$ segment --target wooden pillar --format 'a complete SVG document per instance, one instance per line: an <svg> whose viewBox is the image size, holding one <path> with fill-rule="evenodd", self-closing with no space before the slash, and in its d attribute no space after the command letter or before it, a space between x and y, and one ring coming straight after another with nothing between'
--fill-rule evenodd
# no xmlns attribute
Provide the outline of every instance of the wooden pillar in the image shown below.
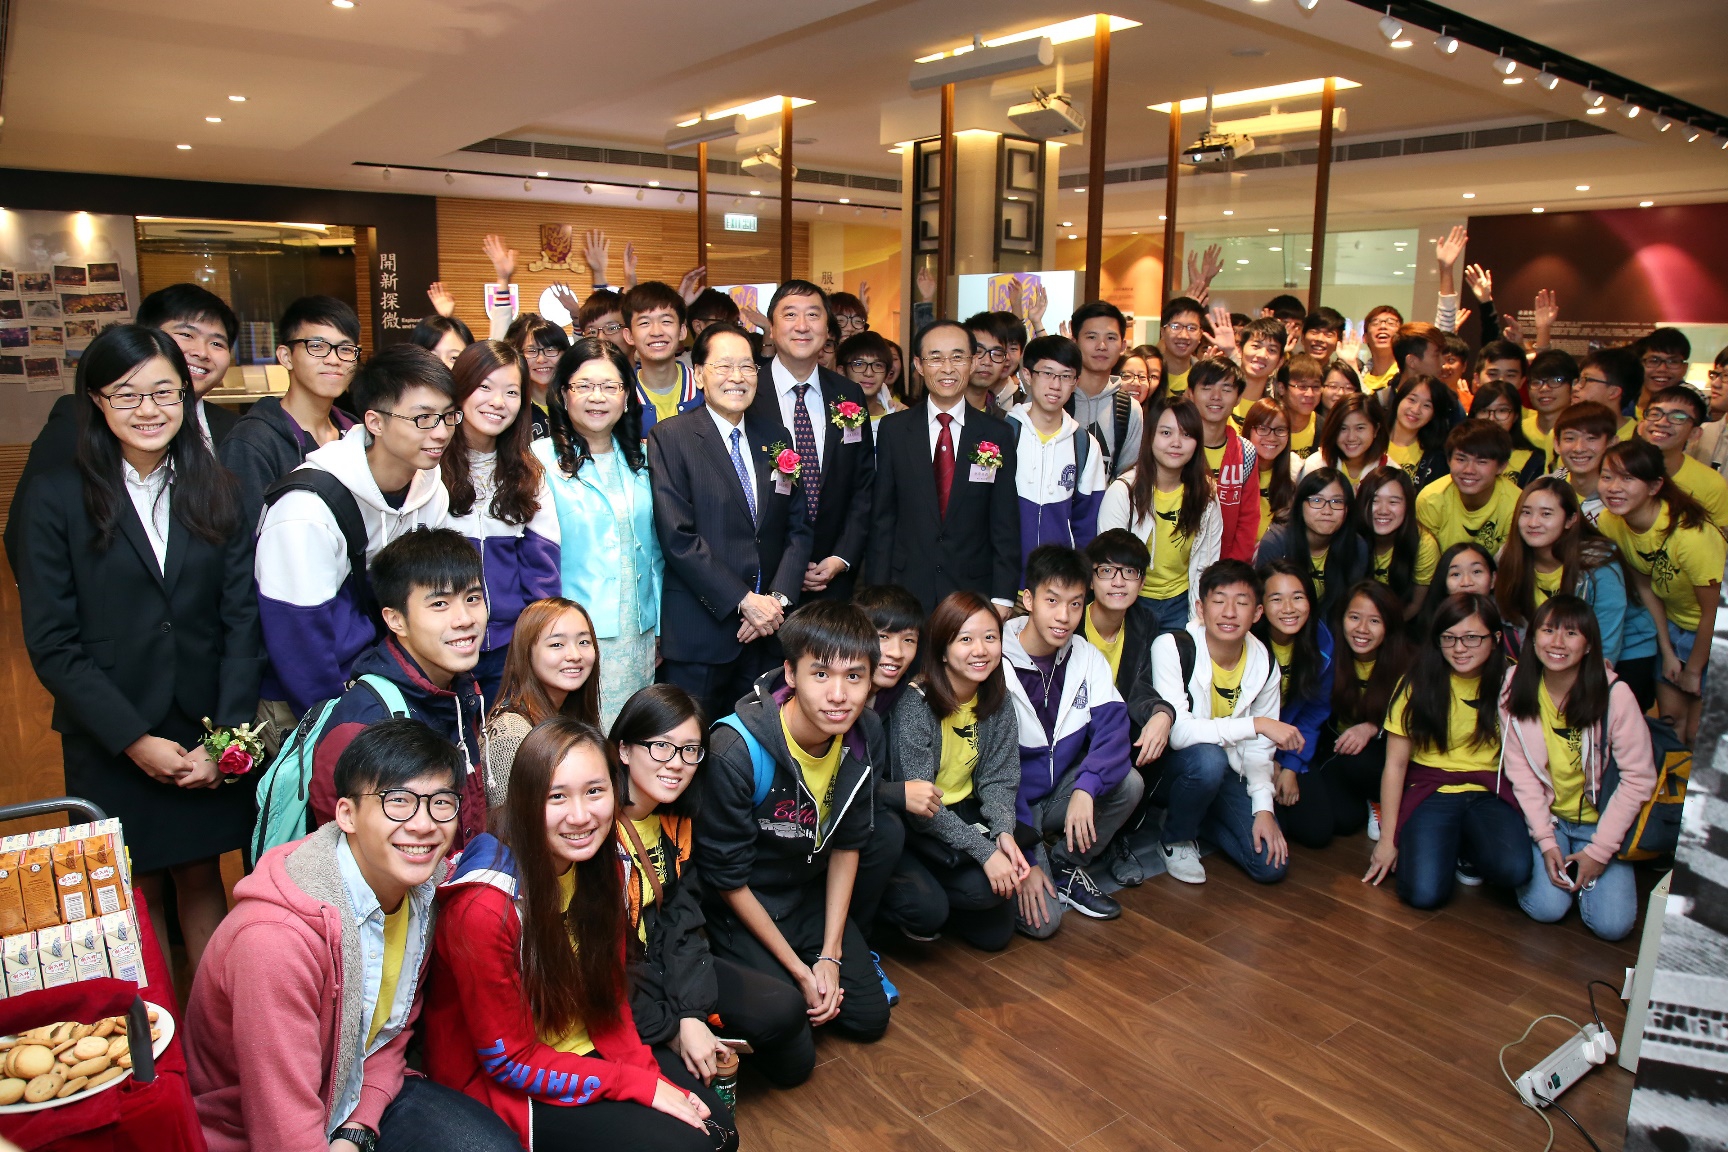
<svg viewBox="0 0 1728 1152"><path fill-rule="evenodd" d="M1104 180L1106 152L1110 39L1110 15L1100 13L1096 17L1090 122L1087 127L1090 151L1087 190L1087 228L1083 301L1088 302L1101 298Z"/></svg>
<svg viewBox="0 0 1728 1152"><path fill-rule="evenodd" d="M782 97L781 120L781 156L780 206L781 220L781 283L791 280L793 276L793 110L792 98Z"/></svg>
<svg viewBox="0 0 1728 1152"><path fill-rule="evenodd" d="M698 166L696 200L697 225L696 230L696 258L694 266L704 268L709 264L707 207L708 179L707 142L702 142L697 145L697 162Z"/></svg>
<svg viewBox="0 0 1728 1152"><path fill-rule="evenodd" d="M1334 77L1326 77L1323 92L1317 162L1317 174L1312 235L1311 270L1308 294L1308 308L1311 313L1320 306L1324 267L1325 238L1329 197L1329 184L1333 147L1333 123L1336 88Z"/></svg>
<svg viewBox="0 0 1728 1152"><path fill-rule="evenodd" d="M1161 306L1174 297L1178 264L1176 253L1178 190L1181 150L1181 106L1178 100L1173 102L1170 114L1166 188L1166 206L1163 240L1163 265Z"/></svg>
<svg viewBox="0 0 1728 1152"><path fill-rule="evenodd" d="M950 279L953 273L954 234L956 227L957 146L954 125L954 85L950 83L942 86L940 105L940 134L941 140L937 262L937 282L934 317L939 319L948 317L950 301Z"/></svg>

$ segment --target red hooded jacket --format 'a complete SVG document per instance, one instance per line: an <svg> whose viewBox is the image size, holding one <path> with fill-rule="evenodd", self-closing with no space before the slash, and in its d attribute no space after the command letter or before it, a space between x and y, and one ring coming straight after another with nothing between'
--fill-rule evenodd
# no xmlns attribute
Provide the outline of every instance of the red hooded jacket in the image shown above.
<svg viewBox="0 0 1728 1152"><path fill-rule="evenodd" d="M1256 449L1231 427L1227 427L1225 448L1217 478L1218 499L1223 520L1220 559L1239 559L1252 565L1259 540L1260 508Z"/></svg>

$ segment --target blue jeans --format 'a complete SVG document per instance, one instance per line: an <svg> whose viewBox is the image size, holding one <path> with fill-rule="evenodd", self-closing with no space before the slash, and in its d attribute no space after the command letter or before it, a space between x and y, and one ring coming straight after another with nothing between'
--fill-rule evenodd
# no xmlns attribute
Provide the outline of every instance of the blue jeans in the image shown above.
<svg viewBox="0 0 1728 1152"><path fill-rule="evenodd" d="M1694 631L1686 631L1670 620L1667 625L1671 645L1677 658L1683 663L1689 660L1696 643L1698 633ZM1708 662L1705 666L1700 678L1700 694L1702 694L1708 678ZM1663 682L1670 683L1667 679L1663 676Z"/></svg>
<svg viewBox="0 0 1728 1152"><path fill-rule="evenodd" d="M521 1146L512 1130L495 1113L470 1096L411 1073L404 1078L401 1089L382 1114L379 1124L377 1150L384 1152L519 1152Z"/></svg>
<svg viewBox="0 0 1728 1152"><path fill-rule="evenodd" d="M1189 592L1185 590L1178 595L1164 599L1142 597L1140 602L1150 607L1157 625L1155 635L1178 630L1185 628L1191 616Z"/></svg>
<svg viewBox="0 0 1728 1152"><path fill-rule="evenodd" d="M1495 794L1479 791L1458 793L1435 792L1422 801L1407 817L1398 841L1397 890L1401 900L1417 908L1439 908L1450 900L1456 881L1456 868L1460 857L1473 864L1486 883L1517 890L1531 878L1531 841L1521 812Z"/></svg>
<svg viewBox="0 0 1728 1152"><path fill-rule="evenodd" d="M1531 845L1533 863L1530 880L1517 890L1518 903L1535 920L1546 923L1557 922L1564 918L1575 898L1584 923L1600 938L1611 941L1622 940L1632 931L1637 919L1637 896L1634 871L1630 864L1615 859L1590 886L1576 893L1555 887L1549 878L1540 849ZM1587 847L1597 829L1597 825L1576 823L1561 819L1554 826L1556 845L1563 858Z"/></svg>
<svg viewBox="0 0 1728 1152"><path fill-rule="evenodd" d="M1160 761L1161 771L1153 790L1153 801L1168 809L1161 839L1167 845L1196 839L1203 834L1258 883L1272 883L1284 879L1288 864L1272 865L1267 851L1254 849L1252 834L1254 815L1244 779L1233 769L1223 746L1202 744L1166 752Z"/></svg>

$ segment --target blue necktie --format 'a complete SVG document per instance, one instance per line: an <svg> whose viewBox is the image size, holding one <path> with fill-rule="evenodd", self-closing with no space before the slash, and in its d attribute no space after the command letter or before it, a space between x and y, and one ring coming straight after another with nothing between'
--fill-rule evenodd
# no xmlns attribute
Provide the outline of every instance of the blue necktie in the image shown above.
<svg viewBox="0 0 1728 1152"><path fill-rule="evenodd" d="M749 472L740 447L741 430L734 428L730 435L731 447L730 451L731 459L748 505L753 525L758 521L757 507Z"/></svg>

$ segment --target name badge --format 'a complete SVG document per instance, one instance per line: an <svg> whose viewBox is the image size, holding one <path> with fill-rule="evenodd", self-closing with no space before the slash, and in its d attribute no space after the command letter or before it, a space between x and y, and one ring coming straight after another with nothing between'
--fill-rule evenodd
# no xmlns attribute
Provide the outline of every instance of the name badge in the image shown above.
<svg viewBox="0 0 1728 1152"><path fill-rule="evenodd" d="M778 495L791 495L793 485L790 477L784 473L775 473L775 490Z"/></svg>
<svg viewBox="0 0 1728 1152"><path fill-rule="evenodd" d="M993 483L996 477L997 469L978 464L971 464L969 474L969 481L976 483Z"/></svg>
<svg viewBox="0 0 1728 1152"><path fill-rule="evenodd" d="M843 443L851 444L854 443L861 443L862 439L862 426L857 427L847 427L843 429Z"/></svg>

